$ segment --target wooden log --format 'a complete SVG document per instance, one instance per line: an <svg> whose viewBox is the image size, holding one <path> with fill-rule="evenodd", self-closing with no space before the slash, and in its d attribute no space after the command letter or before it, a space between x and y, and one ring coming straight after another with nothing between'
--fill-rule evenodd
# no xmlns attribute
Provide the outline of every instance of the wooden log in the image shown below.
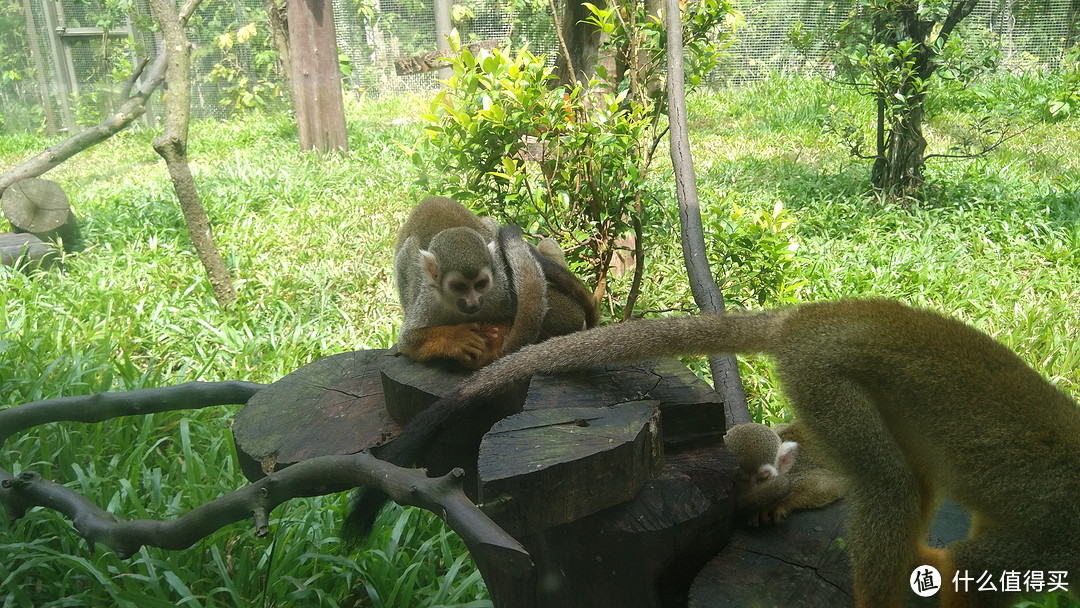
<svg viewBox="0 0 1080 608"><path fill-rule="evenodd" d="M609 365L578 373L555 376L538 376L532 380L524 407L526 410L559 407L604 407L620 403L651 398L659 402L665 444L670 448L696 444L711 444L720 442L725 431L723 403L715 391L680 362L672 358L625 366Z"/></svg>
<svg viewBox="0 0 1080 608"><path fill-rule="evenodd" d="M395 349L341 353L320 359L297 370L262 390L237 414L232 430L241 469L250 480L257 480L267 473L314 456L353 453L381 446L393 439L412 416L455 388L468 372L451 368L417 363L402 355ZM433 475L444 475L457 466L466 472L465 489L472 498L476 496L476 459L481 436L495 421L520 410L524 397L524 386L513 388L479 409L476 415L451 425L435 439L425 461L421 463Z"/></svg>
<svg viewBox="0 0 1080 608"><path fill-rule="evenodd" d="M633 498L648 480L658 475L663 464L663 449L656 401L640 401L611 408L555 408L521 412L495 424L481 442L479 460L480 498L493 518L511 534L564 524Z"/></svg>
<svg viewBox="0 0 1080 608"><path fill-rule="evenodd" d="M25 272L37 268L48 268L59 258L54 248L38 239L35 235L26 233L22 234L2 233L0 237L0 263L7 266L13 266Z"/></svg>
<svg viewBox="0 0 1080 608"><path fill-rule="evenodd" d="M53 181L40 178L27 178L14 183L3 192L1 207L4 215L11 224L16 233L31 233L43 241L62 242L65 251L72 252L79 235L78 222L71 210L67 196L59 185Z"/></svg>
<svg viewBox="0 0 1080 608"><path fill-rule="evenodd" d="M380 365L381 359L394 356L385 350L371 350L337 354L317 360L284 377L256 394L236 416L232 428L239 463L245 476L253 481L296 462L317 456L351 454L383 444L401 431L384 406Z"/></svg>
<svg viewBox="0 0 1080 608"><path fill-rule="evenodd" d="M462 47L462 51L457 52L441 49L427 52L411 57L403 58L395 61L395 68L397 76L422 73L441 68L450 67L450 62L446 59L456 57L466 50L475 56L482 50L489 50L499 46L499 40L491 39L469 44Z"/></svg>
<svg viewBox="0 0 1080 608"><path fill-rule="evenodd" d="M667 461L660 475L648 481L631 500L561 526L531 531L518 537L535 562L539 582L534 596L522 599L520 606L547 608L593 608L597 606L617 606L621 608L673 608L686 606L687 591L696 572L728 541L734 504L732 491L736 461L729 451L706 446L665 456ZM500 573L484 574L489 588L501 585Z"/></svg>
<svg viewBox="0 0 1080 608"><path fill-rule="evenodd" d="M524 582L496 564L480 566L496 605L517 608L570 608L614 605L627 608L684 607L692 575L727 542L734 508L732 491L736 465L734 457L720 445L723 410L713 392L675 360L554 378L539 377L483 404L472 418L453 424L434 439L423 465L432 473L458 466L466 469L465 491L477 495L477 462L481 438L490 428L479 467L484 473L483 508L499 524L515 530L537 567L537 579ZM259 392L238 415L232 430L245 474L252 478L312 456L373 449L391 440L416 413L457 388L467 372L413 361L392 350L339 354L310 364ZM679 439L661 441L669 423Z"/></svg>
<svg viewBox="0 0 1080 608"><path fill-rule="evenodd" d="M853 606L853 585L844 540L848 508L842 500L822 509L794 512L783 525L757 528L741 527L736 529L729 544L699 572L690 589L688 608L743 608L747 606L784 606L792 608L815 608L822 606L841 608ZM933 547L942 547L949 542L965 538L970 525L970 516L953 502L945 500L931 528L926 544ZM938 605L938 597L920 598L912 593L905 603L906 608L927 608Z"/></svg>
<svg viewBox="0 0 1080 608"><path fill-rule="evenodd" d="M723 431L723 407L714 391L676 360L663 360L622 367L612 366L554 377L536 376L531 383L520 420L530 414L545 414L532 429L524 423L518 450L492 451L487 448L497 440L498 423L484 440L480 460L483 508L498 524L515 534L533 557L538 569L537 596L524 599L521 606L570 608L615 605L628 608L684 607L694 573L728 541L734 507L732 492L736 467L734 456L720 445ZM626 460L595 470L574 471L583 461L561 462L563 476L550 473L545 480L532 471L550 469L550 454L574 454L580 435L550 422L582 419L591 411L615 411L636 405L639 399L653 399L660 414L666 463L660 475L647 480L632 498L560 525L544 520L564 507L564 496L583 483L592 493L625 493L625 487L608 479L636 475ZM525 437L542 433L563 436L562 448L533 449ZM490 474L499 466L520 471L517 477L491 483ZM502 585L499 573L484 573L490 589ZM586 504L603 500L579 491L576 499Z"/></svg>

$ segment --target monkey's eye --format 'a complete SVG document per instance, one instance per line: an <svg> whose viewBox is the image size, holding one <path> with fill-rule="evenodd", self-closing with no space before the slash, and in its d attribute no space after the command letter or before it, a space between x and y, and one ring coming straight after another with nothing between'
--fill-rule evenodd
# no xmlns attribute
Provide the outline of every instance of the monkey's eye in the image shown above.
<svg viewBox="0 0 1080 608"><path fill-rule="evenodd" d="M754 483L763 483L779 475L776 468L770 465L766 464L759 468L754 477Z"/></svg>
<svg viewBox="0 0 1080 608"><path fill-rule="evenodd" d="M469 288L467 283L460 281L455 281L450 284L450 289L455 292L460 293L467 292Z"/></svg>
<svg viewBox="0 0 1080 608"><path fill-rule="evenodd" d="M489 279L480 279L475 284L475 289L480 290L486 289L489 284Z"/></svg>

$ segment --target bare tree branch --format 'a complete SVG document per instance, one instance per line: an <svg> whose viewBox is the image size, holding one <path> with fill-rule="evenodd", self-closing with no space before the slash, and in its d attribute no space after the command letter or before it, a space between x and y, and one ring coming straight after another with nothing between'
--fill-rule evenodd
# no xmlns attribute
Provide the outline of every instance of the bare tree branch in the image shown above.
<svg viewBox="0 0 1080 608"><path fill-rule="evenodd" d="M671 143L670 152L674 169L681 227L683 255L694 299L702 311L710 313L723 313L725 309L724 299L712 275L708 264L688 133L685 93L681 14L678 0L665 0L667 39L668 102ZM709 356L709 363L715 387L724 400L727 426L752 421L734 355Z"/></svg>
<svg viewBox="0 0 1080 608"><path fill-rule="evenodd" d="M130 98L130 93L132 89L137 82L149 62L149 58L143 57L134 66L131 73L124 83L119 97L126 99Z"/></svg>
<svg viewBox="0 0 1080 608"><path fill-rule="evenodd" d="M269 532L268 517L274 508L292 498L317 496L344 491L359 485L369 485L385 491L398 503L421 507L439 514L459 533L472 552L502 562L500 569L523 572L532 567L531 558L518 542L495 524L468 499L460 488L460 480L465 474L459 469L441 478L428 478L422 470L401 468L377 459L365 451L354 455L318 457L303 461L196 508L173 520L126 520L106 512L75 491L42 478L37 473L23 473L15 477L0 468L0 500L12 518L20 518L30 507L41 506L51 508L71 518L76 529L92 548L99 543L111 548L123 559L131 558L143 545L173 550L184 550L224 526L250 518L254 519L256 536L264 536Z"/></svg>
<svg viewBox="0 0 1080 608"><path fill-rule="evenodd" d="M399 504L414 505L437 513L463 538L478 563L516 578L532 576L533 562L521 545L487 517L460 489L464 473L459 468L440 478L428 478L423 470L397 467L363 452L351 455L325 456L302 461L192 510L173 520L127 520L105 511L75 491L28 471L15 476L0 467L0 502L12 519L23 517L28 509L42 505L66 515L93 550L98 543L111 547L121 558L128 558L145 545L174 550L185 549L224 526L252 517L257 536L269 533L268 515L275 507L292 498L325 495L368 484L387 493ZM98 422L116 417L244 402L266 385L235 381L218 383L192 382L177 386L38 401L0 411L0 445L14 433L44 423L60 421Z"/></svg>
<svg viewBox="0 0 1080 608"><path fill-rule="evenodd" d="M218 383L190 382L175 386L50 399L32 402L0 411L0 445L13 434L32 427L52 422L64 421L93 423L124 416L148 414L185 409L199 409L212 406L246 403L253 395L267 385L241 381L228 381Z"/></svg>
<svg viewBox="0 0 1080 608"><path fill-rule="evenodd" d="M134 95L122 104L118 110L93 127L84 130L46 149L38 155L0 175L0 196L11 184L27 178L37 177L51 170L76 154L104 141L125 128L145 113L147 100L164 79L167 62L167 53L162 52L156 58L148 73Z"/></svg>

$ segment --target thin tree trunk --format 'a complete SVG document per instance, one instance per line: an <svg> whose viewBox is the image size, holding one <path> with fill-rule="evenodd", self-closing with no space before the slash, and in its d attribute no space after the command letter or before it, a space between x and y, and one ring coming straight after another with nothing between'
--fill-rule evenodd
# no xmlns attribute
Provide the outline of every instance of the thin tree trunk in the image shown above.
<svg viewBox="0 0 1080 608"><path fill-rule="evenodd" d="M916 195L924 183L923 167L927 143L922 132L923 107L921 100L909 110L906 117L894 117L889 133L886 163L879 188L892 196L905 197Z"/></svg>
<svg viewBox="0 0 1080 608"><path fill-rule="evenodd" d="M682 236L683 253L694 298L702 312L717 314L725 311L724 298L712 276L707 259L693 164L689 145L686 110L680 0L666 0L665 8L667 34L668 100L672 159L675 176ZM708 358L715 388L723 399L725 408L725 425L729 426L752 421L734 355L726 354Z"/></svg>
<svg viewBox="0 0 1080 608"><path fill-rule="evenodd" d="M277 0L263 0L263 4L267 13L274 46L278 54L278 76L285 80L287 89L290 96L290 100L295 98L292 83L292 69L291 54L288 34L287 13L285 2Z"/></svg>
<svg viewBox="0 0 1080 608"><path fill-rule="evenodd" d="M153 147L166 162L192 242L207 272L217 301L223 307L229 307L236 299L236 293L229 273L213 238L210 223L200 199L191 173L186 154L190 107L190 44L184 32L184 26L200 0L188 0L179 15L174 0L150 0L151 7L162 29L164 40L164 52L168 57L166 80L169 94L165 98L165 125L163 133L153 141Z"/></svg>
<svg viewBox="0 0 1080 608"><path fill-rule="evenodd" d="M566 0L564 13L561 17L554 15L561 24L559 30L562 36L561 42L566 46L556 59L556 73L559 77L558 84L587 83L589 79L596 75L595 69L598 59L599 46L602 32L595 26L585 21L592 14L584 4L584 0ZM603 0L598 0L591 3L603 9L607 3Z"/></svg>

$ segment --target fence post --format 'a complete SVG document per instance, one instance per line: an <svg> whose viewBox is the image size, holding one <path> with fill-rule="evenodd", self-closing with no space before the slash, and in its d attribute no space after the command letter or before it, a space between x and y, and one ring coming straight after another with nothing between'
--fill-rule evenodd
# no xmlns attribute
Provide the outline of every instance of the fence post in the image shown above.
<svg viewBox="0 0 1080 608"><path fill-rule="evenodd" d="M448 50L450 46L447 38L450 34L452 30L451 8L453 0L434 0L434 12L435 26L436 48L440 50ZM438 69L438 77L443 80L448 79L452 74L452 68L447 67Z"/></svg>

